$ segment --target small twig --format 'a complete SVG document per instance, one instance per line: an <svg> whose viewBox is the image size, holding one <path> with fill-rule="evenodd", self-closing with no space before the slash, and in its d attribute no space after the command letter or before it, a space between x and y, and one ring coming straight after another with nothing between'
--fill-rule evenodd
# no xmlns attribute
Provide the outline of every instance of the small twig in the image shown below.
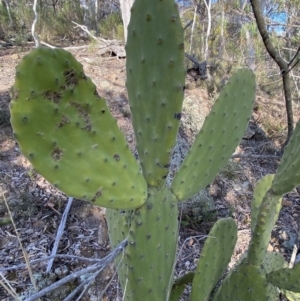
<svg viewBox="0 0 300 301"><path fill-rule="evenodd" d="M246 154L236 154L231 156L231 159L238 158L243 158L260 159L281 159L281 156L275 155L262 155Z"/></svg>
<svg viewBox="0 0 300 301"><path fill-rule="evenodd" d="M37 6L37 0L34 0L33 9L35 17L35 18L32 24L31 31L32 35L34 39L36 48L39 47L39 40L36 34L35 33L35 29L38 19Z"/></svg>
<svg viewBox="0 0 300 301"><path fill-rule="evenodd" d="M27 267L31 282L35 290L36 291L37 291L37 287L35 279L33 275L32 269L30 265L26 250L24 249L22 244L21 239L17 230L17 228L12 215L10 208L4 195L3 193L3 198L5 202L9 215L11 218L13 226L21 249L26 263L26 267Z"/></svg>
<svg viewBox="0 0 300 301"><path fill-rule="evenodd" d="M111 284L113 280L116 275L120 265L122 261L122 257L113 275L110 280L101 293L101 295L99 297L100 300L103 300L103 296L105 292L106 292L108 288ZM79 297L76 301L80 301ZM124 251L122 255L123 257L124 255Z"/></svg>
<svg viewBox="0 0 300 301"><path fill-rule="evenodd" d="M95 263L100 262L103 260L101 259L93 258L89 258L72 255L62 254L56 254L58 255L48 256L44 258L34 260L29 262L30 266L31 265L45 261L46 261L53 258L62 258L67 259L65 258L75 259L88 262ZM18 264L20 265L9 266L11 267L0 268L0 273L6 271L17 270L23 268L27 266L26 264Z"/></svg>
<svg viewBox="0 0 300 301"><path fill-rule="evenodd" d="M97 270L101 270L101 271L111 263L124 249L127 246L128 240L126 239L120 243L114 250L102 259L102 262L88 267L79 271L73 273L69 275L49 286L34 294L28 298L23 301L34 301L43 296L49 293L63 285L74 280L83 275L90 273L92 273Z"/></svg>
<svg viewBox="0 0 300 301"><path fill-rule="evenodd" d="M193 22L193 20L191 20L184 26L183 30L186 30Z"/></svg>
<svg viewBox="0 0 300 301"><path fill-rule="evenodd" d="M298 246L295 244L294 243L293 250L290 261L289 266L289 268L293 268L295 261L298 250Z"/></svg>
<svg viewBox="0 0 300 301"><path fill-rule="evenodd" d="M288 71L283 72L282 76L283 75L287 75L286 74L293 70L300 61L300 59L299 59L293 64L294 65L287 70Z"/></svg>
<svg viewBox="0 0 300 301"><path fill-rule="evenodd" d="M51 256L55 255L57 251L59 244L61 238L64 232L64 230L65 226L69 211L71 207L73 201L73 197L69 197L67 205L65 209L62 217L61 222L58 229L57 234L53 248L51 254ZM49 273L52 267L54 260L54 258L51 258L47 266L46 272Z"/></svg>
<svg viewBox="0 0 300 301"><path fill-rule="evenodd" d="M91 37L95 40L98 41L100 40L88 30L87 26L83 25L81 25L73 21L71 22L77 26L73 27L75 28L79 27L80 28L85 32Z"/></svg>
<svg viewBox="0 0 300 301"><path fill-rule="evenodd" d="M57 47L47 43L43 41L40 41L40 44L44 45L52 49L56 49Z"/></svg>
<svg viewBox="0 0 300 301"><path fill-rule="evenodd" d="M300 46L299 46L295 54L288 64L288 66L290 66L297 56L299 54L300 50Z"/></svg>
<svg viewBox="0 0 300 301"><path fill-rule="evenodd" d="M18 301L22 301L21 300L18 295L10 284L4 276L0 273L0 277L1 276L3 280L4 281L0 280L0 284L14 299Z"/></svg>
<svg viewBox="0 0 300 301"><path fill-rule="evenodd" d="M96 271L92 276L87 278L70 293L63 301L72 301L73 299L76 295L78 293L83 289L85 285L91 281L91 279L96 272L98 275L98 271Z"/></svg>

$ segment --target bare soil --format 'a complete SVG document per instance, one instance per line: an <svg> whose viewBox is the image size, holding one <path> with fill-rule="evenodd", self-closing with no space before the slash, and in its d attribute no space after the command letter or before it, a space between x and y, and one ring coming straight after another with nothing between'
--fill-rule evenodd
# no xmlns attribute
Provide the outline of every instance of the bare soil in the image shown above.
<svg viewBox="0 0 300 301"><path fill-rule="evenodd" d="M274 173L279 162L279 157L252 158L248 155L279 155L281 146L286 136L286 126L284 98L271 99L259 93L248 130L235 153L246 154L245 157L232 159L206 190L204 203L198 204L191 202L181 208L180 233L176 274L180 275L195 269L205 238L216 219L232 215L238 226L238 242L230 266L234 264L239 257L247 248L250 237L250 212L253 189L258 179L269 173ZM24 51L13 47L0 50L0 223L0 268L9 267L24 263L24 258L4 200L8 202L20 238L29 260L40 259L50 255L58 227L68 198L34 171L31 165L21 153L13 137L9 119L10 88L14 81L15 67L28 50ZM99 94L106 99L110 109L132 150L135 148L135 139L130 117L130 112L125 84L125 59L97 54L97 49L86 49L71 51L82 64L87 75L92 78L98 89ZM75 200L68 218L66 228L57 253L97 258L105 256L110 251L104 209L79 200ZM269 250L281 252L289 262L294 244L298 245L300 210L300 198L295 190L284 196L282 210L271 239ZM188 147L193 142L196 133L213 103L202 83L199 87L194 85L192 76L187 76L187 82L193 83L194 89L186 91L184 112L180 135ZM95 284L82 300L121 300L121 291L112 265L97 277ZM7 271L2 273L19 295L25 294L31 286L29 274L25 267L17 270ZM55 260L52 276L52 282L69 273L87 266L88 262L61 258ZM44 273L48 261L32 265L33 273L43 279L51 277ZM4 301L13 300L0 285L0 299ZM63 292L58 296L48 296L48 300L64 300ZM295 108L295 120L299 119L299 110ZM181 300L188 300L188 288ZM68 287L69 291L80 282L75 282ZM100 298L98 293L105 289L104 295ZM40 287L49 285L39 281Z"/></svg>

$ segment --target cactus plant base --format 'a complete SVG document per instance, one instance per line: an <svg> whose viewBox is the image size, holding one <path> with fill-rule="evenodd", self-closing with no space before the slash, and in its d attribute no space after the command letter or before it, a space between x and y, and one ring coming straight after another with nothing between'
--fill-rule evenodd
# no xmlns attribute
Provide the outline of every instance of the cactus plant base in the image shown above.
<svg viewBox="0 0 300 301"><path fill-rule="evenodd" d="M125 256L121 260L117 258L116 266L119 266L118 273L123 290L125 294L124 300L133 301L167 300L171 290L173 282L173 274L178 234L178 214L177 199L167 187L161 188L148 188L148 197L145 204L141 207L133 211L125 211L107 210L107 217L110 239L114 248L122 239L128 237L128 246L125 251Z"/></svg>

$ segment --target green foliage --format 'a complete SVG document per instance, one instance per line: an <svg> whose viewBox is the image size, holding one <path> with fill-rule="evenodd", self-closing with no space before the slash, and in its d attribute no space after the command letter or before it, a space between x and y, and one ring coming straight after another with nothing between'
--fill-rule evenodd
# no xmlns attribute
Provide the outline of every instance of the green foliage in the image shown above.
<svg viewBox="0 0 300 301"><path fill-rule="evenodd" d="M112 13L99 22L99 31L101 36L108 39L112 39L123 40L124 38L124 29L121 14L119 13Z"/></svg>

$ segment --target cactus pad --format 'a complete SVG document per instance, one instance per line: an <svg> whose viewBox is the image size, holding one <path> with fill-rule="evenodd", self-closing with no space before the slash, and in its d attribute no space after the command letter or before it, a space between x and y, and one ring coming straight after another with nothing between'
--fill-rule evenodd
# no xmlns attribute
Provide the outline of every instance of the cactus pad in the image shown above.
<svg viewBox="0 0 300 301"><path fill-rule="evenodd" d="M183 32L177 6L173 0L140 0L134 2L131 11L131 18L128 28L128 37L126 47L127 88L135 133L140 161L146 181L151 186L162 186L169 171L170 156L175 143L180 121L183 98L183 91L185 80L184 55Z"/></svg>
<svg viewBox="0 0 300 301"><path fill-rule="evenodd" d="M300 182L300 155L299 157L300 149L300 120L296 126L293 132L289 142L285 148L283 156L280 164L275 176L272 187L273 191L278 195L282 195L290 191L296 187Z"/></svg>
<svg viewBox="0 0 300 301"><path fill-rule="evenodd" d="M182 201L193 196L211 182L217 174L225 165L239 143L244 133L251 114L255 96L255 77L252 71L245 69L241 69L235 73L227 84L222 90L218 99L212 108L210 113L205 120L202 128L197 136L195 141L174 179L172 186L172 190L176 195L180 201Z"/></svg>
<svg viewBox="0 0 300 301"><path fill-rule="evenodd" d="M287 263L286 263L284 258L280 253L276 252L267 252L264 261L264 266L266 273L270 273L272 272L283 268L286 267Z"/></svg>
<svg viewBox="0 0 300 301"><path fill-rule="evenodd" d="M221 285L212 299L212 301L225 301L229 300L234 301L269 301L278 300L278 297L274 296L274 288L267 282L264 271L262 268L255 266L249 265L245 260L231 272L229 277L226 277Z"/></svg>
<svg viewBox="0 0 300 301"><path fill-rule="evenodd" d="M262 264L264 259L271 236L271 232L274 226L278 216L278 212L280 211L282 199L281 196L275 195L270 189L266 194L263 199L257 215L257 219L255 227L253 231L248 254L249 263L253 264L258 266Z"/></svg>
<svg viewBox="0 0 300 301"><path fill-rule="evenodd" d="M286 268L274 271L266 275L269 282L281 289L283 289L298 293L300 293L300 263L298 263L292 268Z"/></svg>
<svg viewBox="0 0 300 301"><path fill-rule="evenodd" d="M267 175L258 181L255 187L253 195L253 200L251 206L251 226L252 234L254 230L256 225L257 219L257 214L258 216L260 206L264 197L267 192L271 187L273 179L274 179L274 175ZM281 206L278 206L278 213L275 217L276 221L278 216Z"/></svg>
<svg viewBox="0 0 300 301"><path fill-rule="evenodd" d="M145 202L147 191L146 184L143 178L138 165L117 125L116 121L111 115L103 98L99 97L95 86L90 79L84 75L82 65L67 51L60 49L37 48L24 57L16 69L16 76L15 83L12 89L11 118L14 134L20 146L22 153L30 160L37 172L43 175L46 179L68 195L78 198L91 201L96 205L112 208L130 209L139 207Z"/></svg>
<svg viewBox="0 0 300 301"><path fill-rule="evenodd" d="M123 287L125 293L124 300L129 301L139 301L168 300L173 282L173 273L178 233L178 223L177 219L178 215L177 202L175 196L166 188L159 190L155 188L150 188L148 197L145 204L140 208L135 210L132 216L131 226L129 230L128 245L125 251L127 266L120 270L118 274L121 280Z"/></svg>
<svg viewBox="0 0 300 301"><path fill-rule="evenodd" d="M211 230L206 241L200 257L193 281L192 287L191 300L195 301L199 300L206 301L209 299L211 292L221 277L228 264L230 261L237 239L237 228L234 219L228 218L218 220Z"/></svg>

